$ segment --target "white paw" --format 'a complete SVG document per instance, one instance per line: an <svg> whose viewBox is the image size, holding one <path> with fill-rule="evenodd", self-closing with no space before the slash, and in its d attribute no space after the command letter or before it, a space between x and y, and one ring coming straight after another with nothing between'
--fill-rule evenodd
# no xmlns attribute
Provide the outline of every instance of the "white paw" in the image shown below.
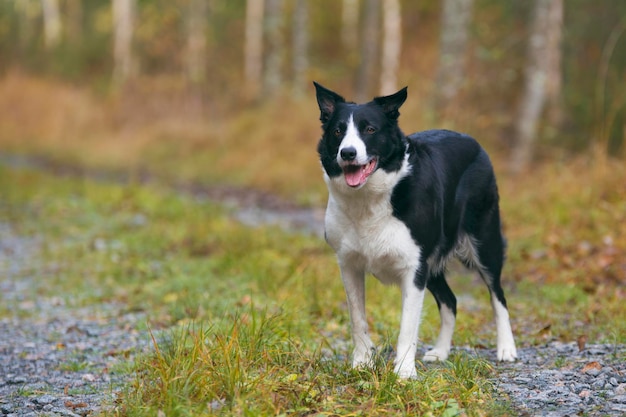
<svg viewBox="0 0 626 417"><path fill-rule="evenodd" d="M448 350L447 350L435 348L426 352L423 357L423 361L428 362L444 361L448 358L449 352Z"/></svg>
<svg viewBox="0 0 626 417"><path fill-rule="evenodd" d="M376 351L374 347L367 349L355 349L353 352L353 356L352 367L355 368L366 367L364 368L372 367L374 363L374 358Z"/></svg>
<svg viewBox="0 0 626 417"><path fill-rule="evenodd" d="M515 345L511 344L512 345L499 346L497 350L497 357L498 361L513 362L517 359L517 353Z"/></svg>
<svg viewBox="0 0 626 417"><path fill-rule="evenodd" d="M411 364L407 364L403 362L395 365L394 371L398 376L399 378L404 379L413 379L417 378L417 374L414 362Z"/></svg>

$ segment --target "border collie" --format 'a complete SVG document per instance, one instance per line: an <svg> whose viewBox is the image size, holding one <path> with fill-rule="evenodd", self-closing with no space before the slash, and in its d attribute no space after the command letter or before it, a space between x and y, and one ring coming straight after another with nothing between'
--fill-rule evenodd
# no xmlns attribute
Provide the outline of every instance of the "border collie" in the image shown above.
<svg viewBox="0 0 626 417"><path fill-rule="evenodd" d="M505 255L505 242L501 230L497 187L492 165L484 149L470 136L446 130L431 130L404 136L398 125L399 109L407 97L407 87L392 95L375 98L367 104L347 103L342 96L314 82L323 133L318 149L329 197L325 219L325 239L336 253L349 308L354 346L352 366L372 365L375 347L369 335L364 299L365 273L371 273L383 283L399 285L402 295L402 313L394 369L399 378L416 377L415 358L418 341L418 330L425 289L432 293L438 305L441 322L440 333L433 349L425 353L423 361L445 360L449 356L456 315L456 299L445 279L446 263L453 255L469 268L478 272L489 289L497 328L497 360L514 361L517 355L500 277Z"/></svg>

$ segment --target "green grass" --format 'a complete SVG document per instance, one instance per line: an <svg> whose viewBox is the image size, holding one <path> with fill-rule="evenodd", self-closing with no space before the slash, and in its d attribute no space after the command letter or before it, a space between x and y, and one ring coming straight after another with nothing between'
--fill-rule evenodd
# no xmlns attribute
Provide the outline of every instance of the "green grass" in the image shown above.
<svg viewBox="0 0 626 417"><path fill-rule="evenodd" d="M350 370L349 318L334 256L320 239L287 233L271 227L247 228L233 222L222 207L156 186L117 185L76 178L60 178L26 170L0 169L0 223L10 223L15 234L40 242L24 276L33 280L30 297L62 297L68 307L89 307L97 311L104 302L121 302L128 311L144 311L148 318L141 326L152 339L153 352L139 358L131 367L118 367L116 372L127 372L133 376L113 413L126 416L169 415L369 415L411 414L440 416L512 414L506 402L496 396L490 379L498 369L481 359L458 351L443 365L418 366L418 380L398 381L387 362L381 359L372 370ZM512 240L505 284L515 332L519 346L540 344L553 339L572 341L583 333L591 343L598 341L626 343L626 325L624 321L623 293L606 283L591 290L576 269L560 258L578 243L577 234L535 259L527 252L545 244L540 228L553 221L556 234L564 213L579 220L580 214L567 209L570 200L559 202L552 200L559 215L546 214L541 223L528 222L511 230ZM495 332L487 294L479 280L461 270L449 279L454 290L461 295L455 345L495 347ZM399 317L398 290L369 279L367 291L368 315L378 344L383 347L396 342ZM420 334L425 343L434 343L439 325L435 303L427 297ZM534 200L534 205L503 208L513 215L508 225L528 216L545 202ZM14 304L0 306L0 316L29 314ZM620 199L603 211L603 216L619 216ZM594 225L581 224L581 233L590 237Z"/></svg>

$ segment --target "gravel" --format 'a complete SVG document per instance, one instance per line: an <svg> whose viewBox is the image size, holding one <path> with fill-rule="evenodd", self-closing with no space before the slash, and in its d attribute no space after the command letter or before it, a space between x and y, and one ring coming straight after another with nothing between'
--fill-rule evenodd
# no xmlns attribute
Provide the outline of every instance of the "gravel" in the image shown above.
<svg viewBox="0 0 626 417"><path fill-rule="evenodd" d="M128 372L118 372L138 353L149 349L149 336L137 330L146 320L141 313L126 313L124 305L112 303L82 308L70 308L59 295L41 296L51 291L39 291L45 284L45 273L36 263L41 242L37 239L17 235L7 223L0 223L0 306L6 307L11 313L0 319L0 416L84 416L115 407L115 400L129 378Z"/></svg>
<svg viewBox="0 0 626 417"><path fill-rule="evenodd" d="M0 304L10 307L11 315L0 320L0 416L85 416L116 407L116 397L130 378L127 372L117 372L137 354L151 348L148 335L138 330L146 320L141 313L124 313L124 305L109 304L80 309L68 307L60 297L41 297L36 291L44 277L33 264L40 244L36 238L27 238L17 235L8 224L0 223ZM581 350L577 343L552 342L545 345L518 349L519 360L515 363L495 365L494 385L502 399L511 401L519 416L626 416L626 347L607 344L589 344ZM496 363L494 350L465 349Z"/></svg>
<svg viewBox="0 0 626 417"><path fill-rule="evenodd" d="M618 346L607 344L597 344L587 345L581 351L577 343L552 342L547 345L518 349L518 361L511 364L496 364L497 374L495 386L502 397L510 399L521 416L626 416L626 346ZM494 360L493 353L489 353L489 359Z"/></svg>

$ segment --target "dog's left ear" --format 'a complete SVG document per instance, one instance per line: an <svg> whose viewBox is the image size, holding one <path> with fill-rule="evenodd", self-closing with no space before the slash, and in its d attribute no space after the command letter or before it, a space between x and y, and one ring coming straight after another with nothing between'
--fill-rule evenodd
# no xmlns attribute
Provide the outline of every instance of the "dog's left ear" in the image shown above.
<svg viewBox="0 0 626 417"><path fill-rule="evenodd" d="M316 89L316 94L319 108L321 113L320 115L320 119L322 123L326 123L330 118L335 110L337 103L344 103L345 99L338 94L322 86L314 81L313 83Z"/></svg>
<svg viewBox="0 0 626 417"><path fill-rule="evenodd" d="M408 87L404 87L404 88L393 94L388 96L376 97L373 101L382 108L385 113L389 118L396 119L400 116L399 109L405 101L407 97L407 91Z"/></svg>

